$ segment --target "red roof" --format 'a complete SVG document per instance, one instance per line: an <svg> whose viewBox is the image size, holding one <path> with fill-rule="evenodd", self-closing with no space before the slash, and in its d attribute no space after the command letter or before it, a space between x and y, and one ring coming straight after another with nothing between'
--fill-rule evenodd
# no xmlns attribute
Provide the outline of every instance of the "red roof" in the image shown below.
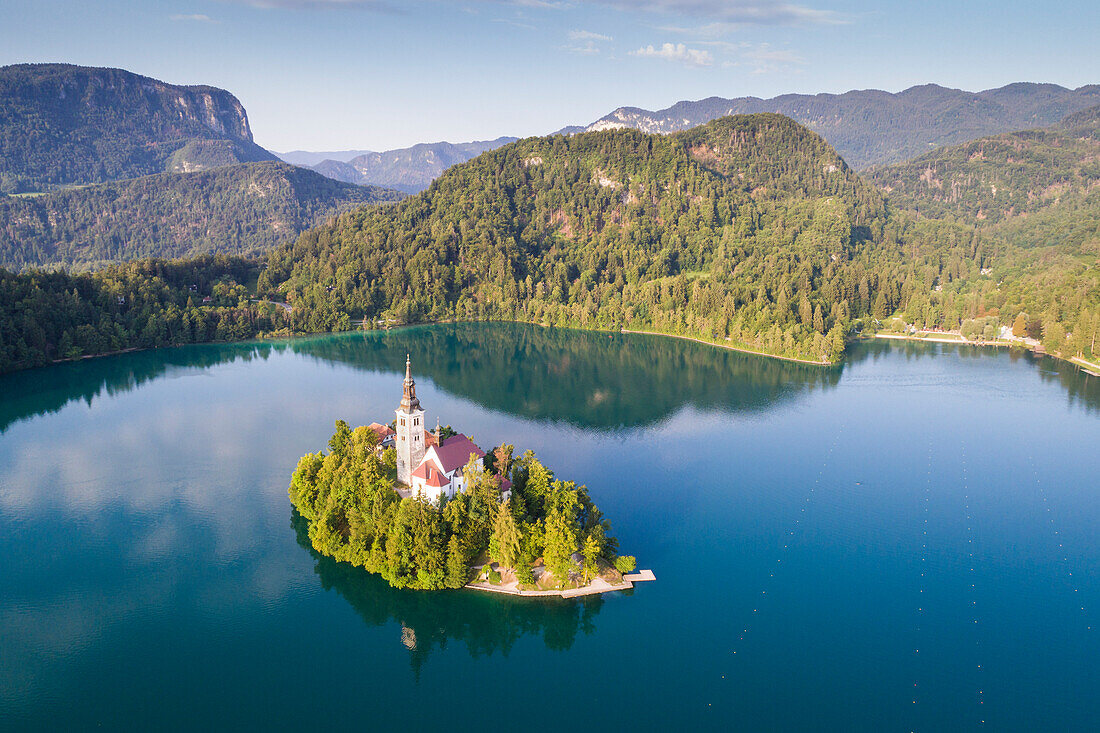
<svg viewBox="0 0 1100 733"><path fill-rule="evenodd" d="M368 429L375 433L379 440L380 441L395 434L395 431L388 426L374 422L369 425Z"/></svg>
<svg viewBox="0 0 1100 733"><path fill-rule="evenodd" d="M449 485L450 483L445 474L441 473L431 462L425 461L413 471L412 477L424 480L425 485L435 488L441 488Z"/></svg>
<svg viewBox="0 0 1100 733"><path fill-rule="evenodd" d="M486 454L464 434L457 434L444 440L443 444L434 448L435 453L443 470L448 473L458 470L465 466L473 455L480 459Z"/></svg>

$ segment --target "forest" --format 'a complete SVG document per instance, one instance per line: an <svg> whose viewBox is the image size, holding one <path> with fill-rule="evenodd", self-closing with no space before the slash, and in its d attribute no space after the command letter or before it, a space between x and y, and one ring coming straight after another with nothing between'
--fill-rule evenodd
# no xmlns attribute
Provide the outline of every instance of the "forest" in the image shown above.
<svg viewBox="0 0 1100 733"><path fill-rule="evenodd" d="M308 523L308 540L319 553L381 575L393 587L425 590L463 587L471 578L470 564L484 559L515 570L521 586L534 584L533 565L539 557L562 588L573 574L588 578L598 571L600 561L616 558L617 542L609 533L610 527L582 485L559 480L529 451L513 461L513 445L500 445L482 461L472 458L464 470L468 488L438 505L414 497L402 499L393 488L396 475L395 450L377 451L377 436L365 425L352 430L345 421L337 421L327 455L320 451L301 457L288 490L294 508ZM512 479L511 496L501 502L502 478ZM581 547L583 560L578 565L571 555Z"/></svg>
<svg viewBox="0 0 1100 733"><path fill-rule="evenodd" d="M403 194L386 189L351 185L328 179L312 171L276 161L225 166L193 173L168 173L33 196L0 196L0 266L16 269L60 265L77 270L146 257L190 257L206 254L260 254L339 213L368 204L397 201Z"/></svg>
<svg viewBox="0 0 1100 733"><path fill-rule="evenodd" d="M0 372L39 366L55 361L134 348L150 348L179 344L243 339L287 328L285 311L273 304L252 302L248 284L256 280L259 264L253 260L217 255L177 261L141 260L83 274L37 271L17 275L0 269Z"/></svg>
<svg viewBox="0 0 1100 733"><path fill-rule="evenodd" d="M88 276L32 272L0 278L6 292L0 303L0 371L119 348L250 336L272 331L321 332L443 321L516 321L603 330L648 330L817 363L836 363L851 339L882 329L896 316L919 328L985 330L991 319L1008 326L1021 317L1051 353L1095 359L1100 348L1100 192L1088 163L1067 163L1061 192L1019 214L1013 206L993 209L1024 184L1046 190L1053 179L1035 165L1004 177L994 200L976 183L987 162L951 147L940 150L933 168L960 196L946 198L937 184L900 189L886 182L917 173L876 171L881 191L853 172L820 137L780 114L730 116L666 137L625 130L523 139L449 169L424 192L389 206L360 208L328 221L245 265L254 277L217 272L216 260L131 262ZM1012 140L1014 161L1043 159L1047 147L1092 145L1098 133L1095 112L1081 112L1046 132L965 144L967 149L1003 151L1003 139ZM196 299L187 282L154 280L140 318L122 312L100 292L139 288L140 277L167 269L206 271L236 293L237 301ZM287 302L292 313L258 312L244 292L260 300ZM51 310L26 306L46 301L64 304Z"/></svg>

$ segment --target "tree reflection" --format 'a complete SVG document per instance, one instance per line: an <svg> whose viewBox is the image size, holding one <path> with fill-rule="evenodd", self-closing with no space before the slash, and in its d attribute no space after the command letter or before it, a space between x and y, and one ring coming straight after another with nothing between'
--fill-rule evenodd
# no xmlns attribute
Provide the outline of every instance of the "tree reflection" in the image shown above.
<svg viewBox="0 0 1100 733"><path fill-rule="evenodd" d="M393 640L409 649L411 666L418 673L434 649L444 649L450 640L461 642L472 657L488 656L498 651L506 656L519 639L525 636L540 636L548 649L562 651L571 649L579 634L591 634L595 629L594 620L604 601L599 595L578 599L522 599L469 590L447 591L419 591L394 589L381 577L321 555L311 547L307 533L307 522L293 509L291 523L299 545L309 552L315 563L314 570L325 590L332 590L344 598L368 625L379 626L394 622L401 624L401 635Z"/></svg>
<svg viewBox="0 0 1100 733"><path fill-rule="evenodd" d="M406 352L414 354L415 368L442 388L491 409L533 418L567 422L581 427L607 429L632 428L658 422L686 405L735 412L764 410L776 402L837 385L843 368L808 365L757 356L668 337L584 331L508 323L466 323L362 333L342 338L309 339L293 343L295 352L368 369L389 371L403 366Z"/></svg>

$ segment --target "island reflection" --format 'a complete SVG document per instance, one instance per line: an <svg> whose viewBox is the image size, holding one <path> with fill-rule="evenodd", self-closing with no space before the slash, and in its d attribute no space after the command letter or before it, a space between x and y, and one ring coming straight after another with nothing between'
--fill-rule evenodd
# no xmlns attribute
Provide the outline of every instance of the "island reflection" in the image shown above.
<svg viewBox="0 0 1100 733"><path fill-rule="evenodd" d="M445 648L449 641L461 642L473 658L487 656L499 651L506 656L519 639L528 635L541 637L547 649L558 651L570 650L579 634L589 635L595 631L594 620L605 602L599 595L576 599L527 599L507 598L469 590L445 591L418 591L393 588L380 576L322 555L312 548L307 533L308 522L293 509L290 522L298 544L309 552L315 563L314 569L325 591L332 590L345 599L368 626L379 626L396 622L403 628L393 643L401 643L409 650L411 666L417 675L433 650Z"/></svg>

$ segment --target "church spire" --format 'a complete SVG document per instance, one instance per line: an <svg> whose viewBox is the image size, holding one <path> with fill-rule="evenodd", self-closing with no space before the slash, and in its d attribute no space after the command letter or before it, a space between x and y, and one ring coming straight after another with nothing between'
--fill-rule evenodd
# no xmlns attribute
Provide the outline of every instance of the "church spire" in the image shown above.
<svg viewBox="0 0 1100 733"><path fill-rule="evenodd" d="M403 397L401 403L401 408L407 412L421 409L420 403L415 393L415 383L411 374L411 359L407 353L406 368L406 373L403 386Z"/></svg>

